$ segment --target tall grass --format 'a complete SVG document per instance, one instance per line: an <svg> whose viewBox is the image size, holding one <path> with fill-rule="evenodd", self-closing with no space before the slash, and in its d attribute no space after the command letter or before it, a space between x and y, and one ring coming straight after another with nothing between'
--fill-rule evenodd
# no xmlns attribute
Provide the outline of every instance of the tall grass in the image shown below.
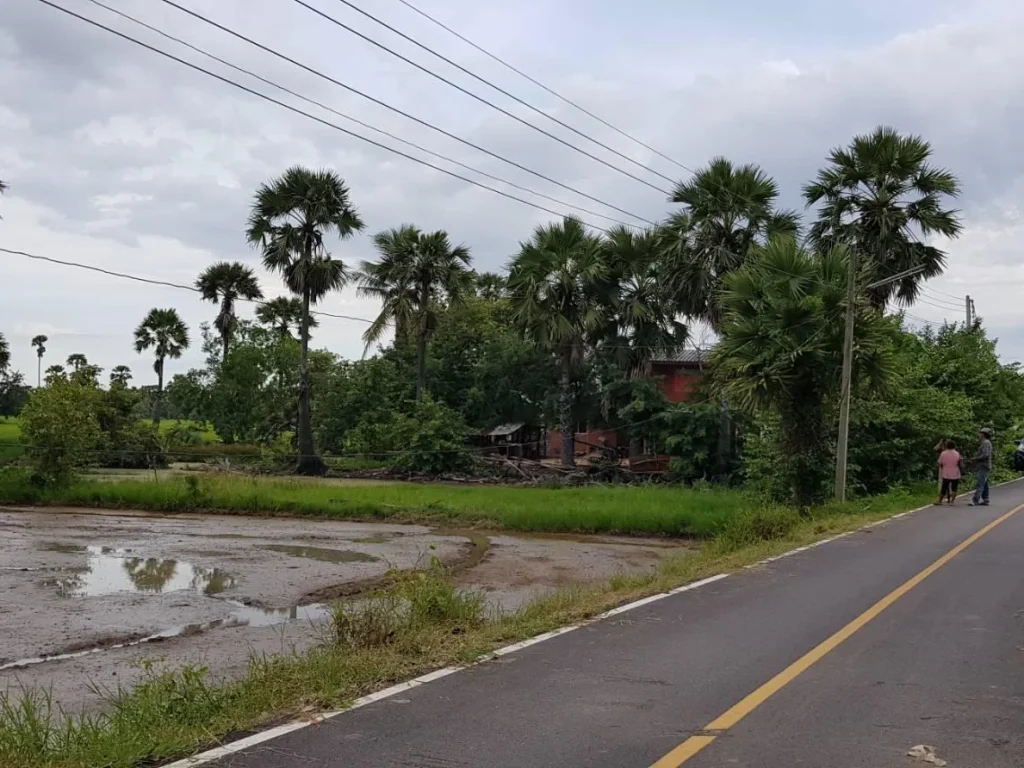
<svg viewBox="0 0 1024 768"><path fill-rule="evenodd" d="M0 476L0 503L37 503L174 511L210 510L243 514L294 514L346 519L388 519L409 522L432 522L458 525L489 524L513 530L559 532L612 533L709 537L719 532L727 520L760 503L756 499L734 490L697 490L674 486L595 486L551 489L496 486L467 486L404 483L352 484L255 477L219 476L193 476L158 480L146 479L105 482L84 478L65 489L38 490L11 472Z"/></svg>

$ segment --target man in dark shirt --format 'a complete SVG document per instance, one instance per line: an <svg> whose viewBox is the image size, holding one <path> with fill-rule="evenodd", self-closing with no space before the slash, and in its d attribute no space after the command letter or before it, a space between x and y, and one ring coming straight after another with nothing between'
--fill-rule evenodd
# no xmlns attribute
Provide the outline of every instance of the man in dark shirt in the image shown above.
<svg viewBox="0 0 1024 768"><path fill-rule="evenodd" d="M980 442L978 450L972 460L975 466L976 486L970 506L987 506L989 502L989 475L992 469L993 449L991 438L991 430L983 427L980 431Z"/></svg>

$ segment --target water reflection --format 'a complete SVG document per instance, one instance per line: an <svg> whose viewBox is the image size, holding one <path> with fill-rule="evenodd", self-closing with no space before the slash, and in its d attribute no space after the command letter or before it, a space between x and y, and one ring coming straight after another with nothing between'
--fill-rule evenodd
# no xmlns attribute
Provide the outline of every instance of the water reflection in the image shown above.
<svg viewBox="0 0 1024 768"><path fill-rule="evenodd" d="M55 581L62 595L72 597L88 597L124 593L156 594L165 592L188 591L208 595L220 593L234 585L234 579L221 569L198 567L186 562L172 559L146 558L131 555L131 550L89 546L85 550L87 557L86 567Z"/></svg>
<svg viewBox="0 0 1024 768"><path fill-rule="evenodd" d="M202 623L174 626L137 640L102 646L66 653L20 659L0 665L0 671L28 667L47 662L74 659L106 651L133 647L154 642L198 634L216 629L238 627L266 627L284 624L294 621L317 622L329 618L333 612L329 605L317 604L278 609L267 609L250 606L234 601L225 601L235 608L227 618Z"/></svg>

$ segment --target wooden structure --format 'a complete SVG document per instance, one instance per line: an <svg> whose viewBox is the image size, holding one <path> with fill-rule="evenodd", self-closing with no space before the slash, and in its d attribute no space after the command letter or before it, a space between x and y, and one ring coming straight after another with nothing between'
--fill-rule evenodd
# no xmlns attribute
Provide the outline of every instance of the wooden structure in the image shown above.
<svg viewBox="0 0 1024 768"><path fill-rule="evenodd" d="M545 441L544 430L540 427L534 426L519 422L502 424L490 430L486 430L470 438L473 444L482 449L484 454L495 454L511 458L520 458L538 460L544 457Z"/></svg>

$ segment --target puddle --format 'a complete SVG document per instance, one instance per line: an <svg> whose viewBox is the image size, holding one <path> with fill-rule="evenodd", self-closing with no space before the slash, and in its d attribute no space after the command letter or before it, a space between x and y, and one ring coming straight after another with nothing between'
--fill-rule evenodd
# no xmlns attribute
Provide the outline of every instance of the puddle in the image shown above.
<svg viewBox="0 0 1024 768"><path fill-rule="evenodd" d="M20 659L0 665L0 671L29 667L48 662L70 660L108 651L129 648L169 639L194 635L216 629L247 626L256 628L274 626L296 621L316 622L329 618L332 612L331 606L315 604L278 609L264 609L233 601L224 601L236 609L226 618L203 623L183 625L169 628L136 640L107 645L61 654Z"/></svg>
<svg viewBox="0 0 1024 768"><path fill-rule="evenodd" d="M354 550L341 550L307 546L287 545L268 545L264 548L277 552L299 557L337 564L346 563L363 563L378 562L379 558Z"/></svg>
<svg viewBox="0 0 1024 768"><path fill-rule="evenodd" d="M156 594L168 592L187 591L205 595L217 594L233 586L236 580L219 568L202 568L183 561L133 556L130 549L117 549L108 547L88 546L77 551L86 553L86 566L68 576L49 583L56 586L64 597L92 597L123 593Z"/></svg>

